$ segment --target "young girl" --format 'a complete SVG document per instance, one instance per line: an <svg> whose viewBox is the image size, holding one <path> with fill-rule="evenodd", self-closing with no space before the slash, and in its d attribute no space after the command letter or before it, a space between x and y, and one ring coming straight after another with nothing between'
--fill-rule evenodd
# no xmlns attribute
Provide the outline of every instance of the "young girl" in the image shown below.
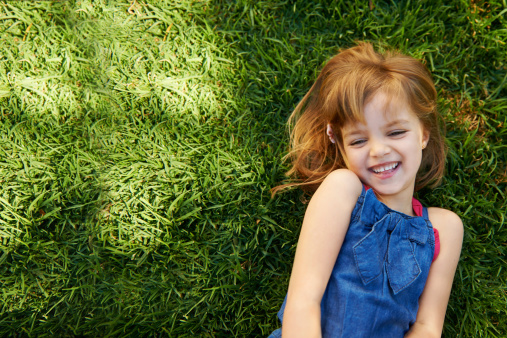
<svg viewBox="0 0 507 338"><path fill-rule="evenodd" d="M463 227L460 218L451 211L438 208L426 208L413 198L414 191L428 185L438 185L443 173L445 157L444 141L440 131L436 106L436 91L428 70L418 61L410 57L391 52L380 54L369 44L363 43L343 51L329 61L310 90L296 108L289 121L296 121L293 131L290 156L294 165L288 174L296 174L300 181L288 185L298 185L314 193L307 209L298 243L287 295L278 315L283 327L272 333L272 337L440 337L452 284L461 249Z"/></svg>

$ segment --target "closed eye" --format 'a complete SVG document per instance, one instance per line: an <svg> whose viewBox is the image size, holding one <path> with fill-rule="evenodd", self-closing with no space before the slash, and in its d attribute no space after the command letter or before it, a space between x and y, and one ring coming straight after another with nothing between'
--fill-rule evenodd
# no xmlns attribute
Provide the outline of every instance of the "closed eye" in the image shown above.
<svg viewBox="0 0 507 338"><path fill-rule="evenodd" d="M408 131L404 130L396 130L391 132L387 135L390 136L399 136L404 134Z"/></svg>
<svg viewBox="0 0 507 338"><path fill-rule="evenodd" d="M351 146L356 146L361 145L367 141L364 139L357 139L359 140L355 140L350 143Z"/></svg>

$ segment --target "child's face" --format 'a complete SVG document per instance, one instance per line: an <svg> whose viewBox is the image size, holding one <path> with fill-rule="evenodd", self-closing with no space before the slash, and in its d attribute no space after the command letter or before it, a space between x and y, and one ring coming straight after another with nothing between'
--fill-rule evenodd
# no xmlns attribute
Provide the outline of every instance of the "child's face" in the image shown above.
<svg viewBox="0 0 507 338"><path fill-rule="evenodd" d="M421 163L423 147L428 143L429 133L423 127L418 118L409 108L407 104L386 104L386 96L382 93L378 93L365 105L364 112L365 123L348 123L342 128L343 144L345 160L349 169L358 175L362 182L375 190L378 195L385 196L397 195L404 192L411 197L414 188L416 175Z"/></svg>

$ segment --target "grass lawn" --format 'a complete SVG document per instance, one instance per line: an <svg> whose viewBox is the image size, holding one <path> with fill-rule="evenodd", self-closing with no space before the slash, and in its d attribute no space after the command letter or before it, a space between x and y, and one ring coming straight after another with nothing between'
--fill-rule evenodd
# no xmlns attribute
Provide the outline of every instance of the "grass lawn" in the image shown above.
<svg viewBox="0 0 507 338"><path fill-rule="evenodd" d="M423 61L433 74L439 94L439 106L446 123L449 152L445 178L441 187L417 193L424 204L454 210L465 224L464 244L444 327L444 337L507 337L506 187L507 113L507 7L504 1L378 1L191 1L187 0L145 1L1 1L0 7L0 336L164 336L193 337L266 336L278 326L276 315L285 294L305 205L301 191L293 190L271 198L270 189L281 182L288 167L281 161L287 150L286 119L308 89L326 60L358 39L396 48Z"/></svg>

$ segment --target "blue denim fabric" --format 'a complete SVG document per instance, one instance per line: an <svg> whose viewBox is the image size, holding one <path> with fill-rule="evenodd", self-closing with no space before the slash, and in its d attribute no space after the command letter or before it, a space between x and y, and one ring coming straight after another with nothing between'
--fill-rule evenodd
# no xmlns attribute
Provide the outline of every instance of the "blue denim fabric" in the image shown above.
<svg viewBox="0 0 507 338"><path fill-rule="evenodd" d="M321 324L323 337L403 337L415 321L418 309L418 302L424 288L434 253L435 242L433 229L428 217L427 209L423 208L423 217L412 217L393 210L378 201L372 189L366 191L363 186L363 190L352 212L350 225L321 302ZM281 323L287 298L278 313ZM272 332L271 337L281 337L281 329Z"/></svg>

